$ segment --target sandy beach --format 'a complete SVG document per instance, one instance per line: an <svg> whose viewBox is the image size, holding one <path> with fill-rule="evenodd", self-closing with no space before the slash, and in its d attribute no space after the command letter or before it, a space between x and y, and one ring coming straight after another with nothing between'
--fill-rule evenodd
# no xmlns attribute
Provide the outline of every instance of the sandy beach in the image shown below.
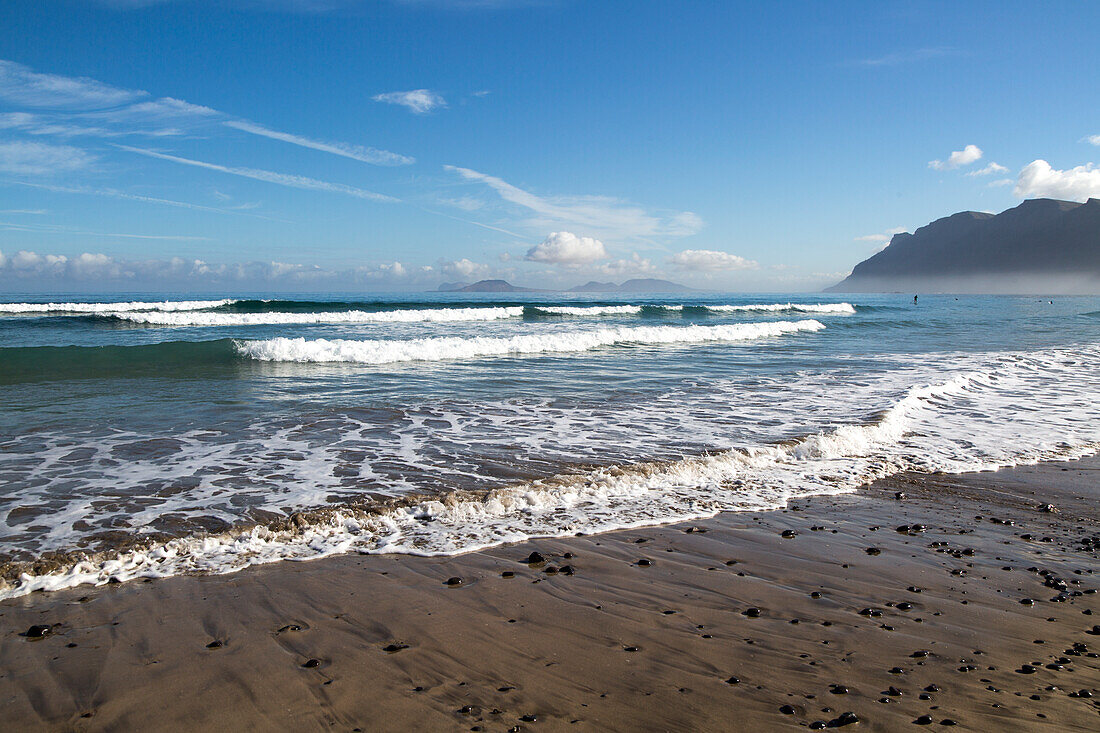
<svg viewBox="0 0 1100 733"><path fill-rule="evenodd" d="M923 725L971 730L1096 730L1100 725L1099 458L1076 461L957 476L899 475L850 495L799 500L782 511L723 514L707 521L560 539L544 539L448 558L355 555L257 567L228 576L175 578L33 595L0 604L0 704L8 730L635 730L753 730L838 727L893 731Z"/></svg>

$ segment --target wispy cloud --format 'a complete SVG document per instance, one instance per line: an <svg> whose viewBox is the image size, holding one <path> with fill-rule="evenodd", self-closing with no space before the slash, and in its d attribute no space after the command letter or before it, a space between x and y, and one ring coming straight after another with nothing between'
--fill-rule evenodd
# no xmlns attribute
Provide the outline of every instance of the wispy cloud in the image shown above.
<svg viewBox="0 0 1100 733"><path fill-rule="evenodd" d="M969 177L976 177L1008 172L1008 168L999 164L991 161L988 165L980 169L971 171L965 174Z"/></svg>
<svg viewBox="0 0 1100 733"><path fill-rule="evenodd" d="M329 182L302 176L285 174L258 169L226 166L172 155L141 148L116 144L117 148L149 157L252 179L292 188L323 191L343 194L367 200L390 202L397 202L397 198L342 184Z"/></svg>
<svg viewBox="0 0 1100 733"><path fill-rule="evenodd" d="M704 272L709 272L756 269L760 266L757 262L726 252L710 250L694 250L690 249L679 252L668 260L673 266L685 270Z"/></svg>
<svg viewBox="0 0 1100 733"><path fill-rule="evenodd" d="M679 237L694 234L702 228L702 220L692 212L681 212L664 215L653 214L637 206L610 197L590 196L564 196L542 197L521 189L497 177L469 169L447 165L444 170L456 173L466 180L486 185L493 190L505 201L534 213L535 217L526 221L527 226L544 231L563 225L593 233L608 239L622 239L656 237Z"/></svg>
<svg viewBox="0 0 1100 733"><path fill-rule="evenodd" d="M121 89L89 78L61 76L36 72L21 64L0 59L0 98L16 105L33 108L102 109L130 103L149 95L146 91Z"/></svg>
<svg viewBox="0 0 1100 733"><path fill-rule="evenodd" d="M928 163L928 167L935 170L951 170L971 164L982 158L984 152L977 146L972 144L968 144L961 150L951 152L946 160L933 160Z"/></svg>
<svg viewBox="0 0 1100 733"><path fill-rule="evenodd" d="M1082 138L1082 142L1086 142L1095 146L1100 146L1100 134L1092 135Z"/></svg>
<svg viewBox="0 0 1100 733"><path fill-rule="evenodd" d="M418 90L392 92L379 94L371 98L375 101L403 106L415 114L426 114L436 109L446 107L446 100L440 95L428 89L417 89Z"/></svg>
<svg viewBox="0 0 1100 733"><path fill-rule="evenodd" d="M0 114L0 129L15 129L34 136L119 138L129 136L166 137L214 133L220 128L228 127L254 135L376 165L388 166L411 164L415 159L398 153L350 143L322 141L272 129L263 125L209 107L170 97L151 99L146 91L121 89L90 79L38 73L20 64L0 60L0 100L37 110Z"/></svg>
<svg viewBox="0 0 1100 733"><path fill-rule="evenodd" d="M227 120L221 124L248 133L360 161L376 165L387 166L407 165L416 162L414 158L374 148L344 143L319 141L301 136L270 129L258 124L243 120Z"/></svg>
<svg viewBox="0 0 1100 733"><path fill-rule="evenodd" d="M50 224L16 223L4 221L0 221L0 229L47 234L88 236L103 238L114 238L148 240L181 241L209 241L209 237L200 236L180 235L141 234L109 232L89 231L66 226Z"/></svg>
<svg viewBox="0 0 1100 733"><path fill-rule="evenodd" d="M96 161L96 157L80 149L69 146L47 144L35 142L13 141L0 143L0 172L18 175L47 176L87 169Z"/></svg>
<svg viewBox="0 0 1100 733"><path fill-rule="evenodd" d="M889 242L895 234L907 232L909 230L905 227L895 227L883 233L872 234L855 237L853 241L864 242Z"/></svg>
<svg viewBox="0 0 1100 733"><path fill-rule="evenodd" d="M926 47L924 48L894 52L881 56L862 59L853 63L860 66L874 67L893 66L941 58L957 54L958 50L948 47Z"/></svg>
<svg viewBox="0 0 1100 733"><path fill-rule="evenodd" d="M194 210L213 212L225 214L237 214L274 221L285 221L267 216L251 213L233 208L212 207L199 204L130 193L109 188L101 189L72 186L54 185L24 181L12 181L16 185L59 193L96 196Z"/></svg>

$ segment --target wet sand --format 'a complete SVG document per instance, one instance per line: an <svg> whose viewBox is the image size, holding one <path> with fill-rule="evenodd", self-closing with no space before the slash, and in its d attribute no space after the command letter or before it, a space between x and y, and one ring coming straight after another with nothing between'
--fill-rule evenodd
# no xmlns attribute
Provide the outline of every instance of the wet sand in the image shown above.
<svg viewBox="0 0 1100 733"><path fill-rule="evenodd" d="M849 496L800 500L784 511L722 515L699 522L581 537L538 540L450 558L356 555L254 568L230 576L178 578L40 594L0 603L0 727L9 730L546 730L759 730L831 727L874 730L935 729L1018 731L1100 730L1100 458L962 476L897 476ZM25 634L39 624L50 631L37 640ZM535 551L546 562L523 563Z"/></svg>

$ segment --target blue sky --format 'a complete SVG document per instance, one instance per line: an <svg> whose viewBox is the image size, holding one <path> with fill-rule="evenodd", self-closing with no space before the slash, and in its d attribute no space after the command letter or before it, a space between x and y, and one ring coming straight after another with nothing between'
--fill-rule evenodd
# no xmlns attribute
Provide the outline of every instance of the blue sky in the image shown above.
<svg viewBox="0 0 1100 733"><path fill-rule="evenodd" d="M0 284L5 291L208 290L424 290L447 281L500 277L536 287L657 276L711 289L805 291L832 284L898 232L963 209L999 211L1038 195L1082 200L1100 193L1100 101L1093 71L1100 66L1100 6L1087 3L784 3L519 0L39 0L0 4Z"/></svg>

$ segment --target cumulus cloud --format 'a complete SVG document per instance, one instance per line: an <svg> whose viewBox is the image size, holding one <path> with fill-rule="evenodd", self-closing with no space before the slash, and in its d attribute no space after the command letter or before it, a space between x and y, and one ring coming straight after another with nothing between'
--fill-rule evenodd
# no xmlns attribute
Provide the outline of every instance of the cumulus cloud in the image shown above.
<svg viewBox="0 0 1100 733"><path fill-rule="evenodd" d="M1000 173L1006 173L1008 168L994 162L990 162L988 165L982 168L966 173L967 176L974 177L990 175Z"/></svg>
<svg viewBox="0 0 1100 733"><path fill-rule="evenodd" d="M80 149L64 145L52 145L35 142L13 141L0 143L0 171L18 175L43 176L71 172L87 168L96 161L96 157Z"/></svg>
<svg viewBox="0 0 1100 733"><path fill-rule="evenodd" d="M418 89L416 90L391 92L379 94L371 98L375 101L403 106L415 114L426 114L436 109L447 106L444 97L428 89Z"/></svg>
<svg viewBox="0 0 1100 733"><path fill-rule="evenodd" d="M36 284L49 287L65 285L78 289L164 289L172 286L203 289L260 287L291 290L309 286L333 288L361 285L403 287L429 285L436 276L432 267L415 268L397 261L340 270L330 270L315 265L268 261L229 263L209 263L200 259L176 257L166 259L134 260L118 259L102 253L84 253L74 256L22 250L8 255L0 251L0 282L29 288Z"/></svg>
<svg viewBox="0 0 1100 733"><path fill-rule="evenodd" d="M977 145L969 144L959 151L953 151L945 161L937 160L929 161L928 166L935 170L951 170L971 164L982 158L983 152Z"/></svg>
<svg viewBox="0 0 1100 733"><path fill-rule="evenodd" d="M702 219L692 212L651 213L640 207L615 198L599 196L540 196L515 186L500 178L469 169L447 165L444 169L457 174L465 180L486 185L504 200L534 214L525 223L529 228L546 230L551 227L570 226L582 229L607 239L627 239L665 236L674 237L688 236L699 231L703 225Z"/></svg>
<svg viewBox="0 0 1100 733"><path fill-rule="evenodd" d="M1086 137L1082 140L1096 146L1100 146L1100 134L1096 135L1092 135Z"/></svg>
<svg viewBox="0 0 1100 733"><path fill-rule="evenodd" d="M1055 169L1045 160L1037 159L1023 168L1018 175L1014 193L1019 198L1038 197L1045 197L1083 202L1090 198L1100 198L1100 169L1091 163L1064 170Z"/></svg>
<svg viewBox="0 0 1100 733"><path fill-rule="evenodd" d="M608 255L602 242L590 237L580 237L570 232L553 232L542 242L529 249L525 258L530 261L562 265L583 265L606 259Z"/></svg>
<svg viewBox="0 0 1100 733"><path fill-rule="evenodd" d="M612 277L634 276L651 274L655 274L658 270L648 258L643 258L638 253L634 253L628 258L620 259L602 264L597 268L601 275Z"/></svg>
<svg viewBox="0 0 1100 733"><path fill-rule="evenodd" d="M671 264L681 269L694 271L709 272L752 269L758 268L758 263L739 256L720 251L706 250L692 250L688 249L676 254L669 260Z"/></svg>
<svg viewBox="0 0 1100 733"><path fill-rule="evenodd" d="M487 265L474 262L466 258L451 261L441 260L437 263L440 273L445 277L449 279L482 279L490 274L490 269Z"/></svg>

